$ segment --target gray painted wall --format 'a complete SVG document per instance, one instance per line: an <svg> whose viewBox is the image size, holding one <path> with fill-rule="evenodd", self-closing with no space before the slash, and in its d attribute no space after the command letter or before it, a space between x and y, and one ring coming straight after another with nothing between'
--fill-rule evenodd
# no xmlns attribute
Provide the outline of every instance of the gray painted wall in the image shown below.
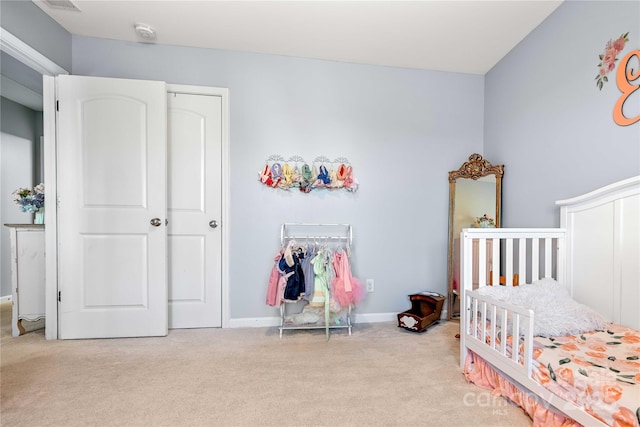
<svg viewBox="0 0 640 427"><path fill-rule="evenodd" d="M0 106L2 114L0 118L0 129L4 132L27 139L31 141L35 141L40 138L38 132L42 132L42 113L23 106L6 98L0 98L1 102Z"/></svg>
<svg viewBox="0 0 640 427"><path fill-rule="evenodd" d="M42 112L33 110L3 97L0 97L0 131L29 140L33 145L33 180L39 182L43 179L43 172L39 167L41 158L40 147L40 138L43 134L43 117Z"/></svg>
<svg viewBox="0 0 640 427"><path fill-rule="evenodd" d="M231 219L222 226L230 227L230 289L232 318L276 316L277 310L265 305L266 287L274 256L279 247L279 227L282 222L352 223L354 229L353 273L358 277L375 279L375 289L358 308L358 313L397 313L409 307L407 295L422 290L446 291L448 171L459 167L471 153L482 151L483 113L483 76L391 68L276 56L168 46L138 44L73 36L73 74L157 80L180 84L226 87L230 90ZM361 189L356 193L318 191L306 194L273 190L258 183L258 173L271 153L287 157L297 154L310 161L321 154L332 159L343 155L351 161Z"/></svg>
<svg viewBox="0 0 640 427"><path fill-rule="evenodd" d="M624 128L615 124L612 117L613 108L621 93L616 86L614 73L609 74L609 81L601 91L597 89L595 79L598 71L599 55L603 53L606 42L629 31L629 40L618 59L633 50L640 49L640 1L566 1L559 8L493 68L485 77L485 122L484 153L492 162L505 164L503 191L503 225L509 227L534 226L548 227L559 225L559 211L554 201L577 196L614 182L640 174L640 122ZM628 100L631 116L640 115L640 92Z"/></svg>
<svg viewBox="0 0 640 427"><path fill-rule="evenodd" d="M2 0L0 4L0 23L3 28L66 70L71 71L71 35L30 0L12 0L8 1Z"/></svg>

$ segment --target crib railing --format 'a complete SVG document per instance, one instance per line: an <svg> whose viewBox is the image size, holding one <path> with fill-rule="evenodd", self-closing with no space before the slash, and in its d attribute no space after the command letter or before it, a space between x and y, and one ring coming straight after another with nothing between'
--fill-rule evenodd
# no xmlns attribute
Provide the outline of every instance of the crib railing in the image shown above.
<svg viewBox="0 0 640 427"><path fill-rule="evenodd" d="M566 276L565 265L565 229L464 229L461 233L461 289L460 367L464 371L467 352L472 351L507 377L510 381L523 387L529 395L544 403L545 407L553 407L583 425L606 425L592 417L581 408L546 389L532 378L534 341L533 332L535 317L533 310L497 300L473 290L490 284L498 284L503 274L505 286L514 286L513 276L518 275L519 285L528 284L543 278L553 278L564 285ZM490 257L488 257L486 247L490 248ZM474 246L477 252L474 259ZM490 274L487 280L487 267Z"/></svg>
<svg viewBox="0 0 640 427"><path fill-rule="evenodd" d="M565 273L564 269L565 261L564 249L565 229L472 228L462 230L461 234L460 257L460 277L462 289L472 289L490 284L497 284L502 282L507 286L514 286L514 278L518 278L516 284L531 283L542 278L553 278L564 284ZM489 249L492 254L486 254Z"/></svg>
<svg viewBox="0 0 640 427"><path fill-rule="evenodd" d="M463 305L467 314L461 324L461 338L464 342L466 348L473 351L491 361L503 372L516 372L530 378L532 370L533 332L533 324L534 320L532 310L502 301L498 301L488 296L480 295L472 291L464 293ZM463 368L464 360L460 360Z"/></svg>
<svg viewBox="0 0 640 427"><path fill-rule="evenodd" d="M565 229L474 228L461 230L460 258L461 260L460 273L462 293L461 302L461 334L460 365L463 369L468 349L473 349L482 353L499 355L501 368L510 371L517 370L519 374L529 376L531 372L533 317L531 310L506 303L496 301L491 298L470 292L475 289L493 284L497 286L502 281L507 286L527 284L543 278L553 278L564 284L565 272ZM501 340L501 347L496 347L496 332L499 328L503 331L511 330L514 342L519 342L520 334L525 338L522 347L518 345L507 351L505 338ZM491 328L487 336L487 327Z"/></svg>

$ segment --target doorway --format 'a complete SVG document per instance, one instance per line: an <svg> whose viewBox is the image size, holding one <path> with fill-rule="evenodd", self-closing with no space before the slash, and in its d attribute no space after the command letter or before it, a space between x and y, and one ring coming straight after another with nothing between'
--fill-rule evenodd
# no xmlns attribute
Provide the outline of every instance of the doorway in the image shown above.
<svg viewBox="0 0 640 427"><path fill-rule="evenodd" d="M168 85L164 82L79 76L62 76L57 79L57 184L58 220L59 334L60 338L88 338L166 335L168 325L173 328L212 327L225 326L227 301L225 252L227 247L225 216L228 207L226 187L227 91L223 89Z"/></svg>
<svg viewBox="0 0 640 427"><path fill-rule="evenodd" d="M18 205L12 202L12 193L19 188L33 188L33 141L8 133L0 132L0 193L2 197L0 201L1 235L0 252L0 270L2 277L2 283L7 285L0 296L5 296L9 298L12 294L11 285L11 257L9 229L1 224L27 224L33 222L33 214L26 212L21 212Z"/></svg>
<svg viewBox="0 0 640 427"><path fill-rule="evenodd" d="M34 96L27 96L30 101L40 104L50 101L49 118L42 108L43 115L44 153L40 153L44 158L44 181L49 192L55 192L55 171L46 168L47 159L55 159L55 148L53 141L49 141L55 133L55 118L51 116L55 108L55 98L53 88L53 76L69 74L67 71L3 28L1 36L2 42L0 46L2 53L9 55L31 72L33 69L42 79L42 93L30 93ZM46 295L46 308L47 316L45 322L45 335L47 339L57 339L57 273L55 259L56 246L55 239L55 226L49 226L45 231L45 250L47 254L51 254L46 261L46 274L47 278ZM55 210L49 209L45 214L45 222L52 224L55 220Z"/></svg>

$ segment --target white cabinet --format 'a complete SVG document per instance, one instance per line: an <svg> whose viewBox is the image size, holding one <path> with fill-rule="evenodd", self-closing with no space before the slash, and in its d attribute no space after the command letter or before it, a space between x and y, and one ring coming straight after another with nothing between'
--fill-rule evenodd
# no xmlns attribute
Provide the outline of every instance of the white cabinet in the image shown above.
<svg viewBox="0 0 640 427"><path fill-rule="evenodd" d="M12 305L12 336L22 335L25 331L21 324L22 320L34 321L45 318L45 248L44 225L16 224L4 224L10 228L11 252Z"/></svg>

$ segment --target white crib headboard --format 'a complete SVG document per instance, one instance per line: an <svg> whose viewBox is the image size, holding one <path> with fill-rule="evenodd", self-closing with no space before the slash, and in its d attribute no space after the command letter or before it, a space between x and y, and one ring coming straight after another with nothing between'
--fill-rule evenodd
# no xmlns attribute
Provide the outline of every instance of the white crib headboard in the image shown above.
<svg viewBox="0 0 640 427"><path fill-rule="evenodd" d="M640 175L607 186L581 196L556 202L561 212L561 227L566 229L567 235L565 252L566 260L565 278L575 300L594 308L611 321L640 330Z"/></svg>

